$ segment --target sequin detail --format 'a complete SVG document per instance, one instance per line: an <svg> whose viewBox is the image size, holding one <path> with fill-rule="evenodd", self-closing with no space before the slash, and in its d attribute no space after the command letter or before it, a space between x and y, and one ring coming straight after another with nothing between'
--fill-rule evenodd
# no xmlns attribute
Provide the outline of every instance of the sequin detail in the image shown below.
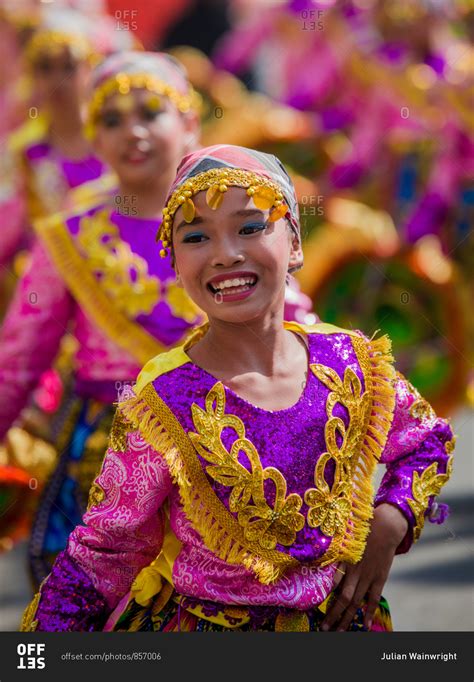
<svg viewBox="0 0 474 682"><path fill-rule="evenodd" d="M120 410L116 410L109 438L109 447L116 452L125 452L127 447L127 439L128 433L132 430L132 426L124 417Z"/></svg>
<svg viewBox="0 0 474 682"><path fill-rule="evenodd" d="M304 499L309 508L307 516L308 524L313 527L320 527L324 535L337 536L344 532L352 506L352 481L354 473L354 464L356 460L371 404L370 396L366 390L363 394L360 380L350 367L346 367L343 382L335 371L328 367L319 364L315 364L310 367L313 372L330 390L326 404L326 408L328 419L325 425L325 439L327 451L321 455L316 465L314 479L316 488L307 490ZM347 429L341 418L333 416L333 407L339 403L347 409L349 416L349 425ZM326 466L331 459L335 464L333 484L330 488L325 476ZM340 447L337 443L337 434L343 439Z"/></svg>
<svg viewBox="0 0 474 682"><path fill-rule="evenodd" d="M192 419L197 432L188 434L194 446L204 460L210 463L206 468L206 473L221 484L232 488L229 498L229 508L231 512L237 512L238 523L244 528L244 535L247 540L257 542L263 549L274 549L278 543L287 546L294 544L297 531L301 530L305 522L304 516L298 512L302 505L302 498L296 494L287 495L287 483L279 470L274 467L263 468L257 451L252 442L245 437L245 425L237 415L225 414L225 392L222 383L216 383L206 397L204 410L194 403L192 407ZM221 440L222 431L227 428L233 429L238 435L229 452ZM273 504L269 504L265 496L264 481L272 481L275 488L275 498ZM239 453L244 453L250 465L250 471L239 462Z"/></svg>
<svg viewBox="0 0 474 682"><path fill-rule="evenodd" d="M89 494L87 509L88 512L92 507L98 506L105 499L106 495L102 487L95 480L91 486Z"/></svg>
<svg viewBox="0 0 474 682"><path fill-rule="evenodd" d="M106 295L112 300L118 309L133 319L141 313L151 313L159 298L160 284L158 278L148 275L148 265L144 258L133 252L129 244L121 240L118 227L111 222L108 209L104 209L92 216L85 216L81 219L77 240L79 246L86 255L89 268L93 271Z"/></svg>
<svg viewBox="0 0 474 682"><path fill-rule="evenodd" d="M104 598L94 587L90 579L79 566L65 551L58 556L50 576L41 585L40 592L25 611L24 624L28 627L28 622L38 631L86 631L101 630L106 618L107 610ZM32 615L35 620L31 621Z"/></svg>
<svg viewBox="0 0 474 682"><path fill-rule="evenodd" d="M413 499L407 497L407 501L415 517L415 526L413 530L414 542L418 539L424 525L425 513L428 508L430 497L438 495L442 487L449 479L452 473L453 455L449 457L445 474L438 474L438 463L434 462L423 471L420 476L418 471L413 471L412 490Z"/></svg>

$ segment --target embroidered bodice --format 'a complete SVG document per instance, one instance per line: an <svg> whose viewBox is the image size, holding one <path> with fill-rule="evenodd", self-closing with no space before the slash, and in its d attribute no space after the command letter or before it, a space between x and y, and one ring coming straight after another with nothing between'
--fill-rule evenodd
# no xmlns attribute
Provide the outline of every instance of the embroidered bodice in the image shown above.
<svg viewBox="0 0 474 682"><path fill-rule="evenodd" d="M70 608L78 594L94 594L98 613L86 619L89 630L104 626L105 614L124 603L131 585L141 585L148 597L159 590L163 576L182 594L232 604L274 604L303 609L322 603L331 590L338 560L357 561L362 554L374 506L385 502L396 506L408 520L409 530L396 552L405 552L419 536L426 516L432 515L434 499L450 475L454 438L448 421L438 418L404 377L392 371L387 339L371 341L362 335L321 324L307 330L293 324L288 327L307 334L310 373L299 400L290 408L273 412L252 405L191 362L183 346L148 362L133 389L125 389L101 472L93 486L84 525L76 528L45 586L36 616L40 629L86 629ZM373 497L372 474L378 461L388 466L378 493Z"/></svg>

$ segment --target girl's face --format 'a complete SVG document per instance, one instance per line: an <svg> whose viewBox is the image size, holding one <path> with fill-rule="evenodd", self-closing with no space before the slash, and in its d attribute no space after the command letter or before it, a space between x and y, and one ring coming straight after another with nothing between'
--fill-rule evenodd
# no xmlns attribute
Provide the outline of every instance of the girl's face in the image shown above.
<svg viewBox="0 0 474 682"><path fill-rule="evenodd" d="M269 222L269 211L257 209L243 188L232 187L225 192L221 206L215 211L207 206L205 192L200 192L192 198L196 208L196 215L192 223L185 223L181 208L175 214L173 224L173 248L176 272L189 296L208 316L210 321L217 320L235 323L245 323L272 313L283 313L285 285L288 268L296 265L301 254L301 249L286 220L282 218L275 222Z"/></svg>
<svg viewBox="0 0 474 682"><path fill-rule="evenodd" d="M197 117L194 113L180 114L169 99L152 93L146 90L134 89L127 95L115 94L107 99L101 111L96 126L95 146L97 151L114 170L122 182L132 185L155 184L158 178L166 173L174 173L182 156L193 149L197 137L198 125Z"/></svg>
<svg viewBox="0 0 474 682"><path fill-rule="evenodd" d="M39 53L33 65L33 72L36 91L41 101L56 107L62 107L73 105L79 107L84 97L87 79L89 75L90 68L86 60L78 60L68 46L64 46L58 53L51 54L46 51Z"/></svg>

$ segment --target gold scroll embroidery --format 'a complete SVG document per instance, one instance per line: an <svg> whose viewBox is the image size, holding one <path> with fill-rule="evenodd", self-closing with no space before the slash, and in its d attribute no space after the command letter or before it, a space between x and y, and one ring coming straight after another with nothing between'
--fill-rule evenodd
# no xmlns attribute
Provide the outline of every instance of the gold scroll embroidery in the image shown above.
<svg viewBox="0 0 474 682"><path fill-rule="evenodd" d="M89 497L88 501L87 510L88 511L93 507L97 506L106 498L106 494L102 487L95 480L91 486L89 493Z"/></svg>
<svg viewBox="0 0 474 682"><path fill-rule="evenodd" d="M428 506L430 496L437 496L441 489L451 476L452 470L453 454L448 459L446 474L438 474L438 462L434 462L423 471L420 476L419 471L414 471L412 483L412 492L413 498L407 498L407 501L415 517L415 526L413 530L413 538L415 542L419 537L425 521L425 512Z"/></svg>
<svg viewBox="0 0 474 682"><path fill-rule="evenodd" d="M91 320L115 343L142 364L146 363L150 358L166 350L166 347L144 329L141 325L130 319L113 305L108 297L99 286L96 278L79 252L64 222L64 216L58 214L46 220L35 222L34 227L47 249L48 253L72 294Z"/></svg>
<svg viewBox="0 0 474 682"><path fill-rule="evenodd" d="M159 298L160 284L158 278L148 275L148 264L142 257L132 251L129 245L120 238L119 231L109 218L109 210L102 210L94 215L81 218L77 241L80 247L87 255L88 263L90 268L98 278L105 293L113 300L118 309L133 318L142 313L151 313Z"/></svg>
<svg viewBox="0 0 474 682"><path fill-rule="evenodd" d="M370 396L367 391L361 394L361 382L353 370L346 366L343 382L334 369L315 363L310 368L317 377L330 391L326 404L328 420L325 425L325 439L327 450L320 458L315 468L314 480L316 488L307 490L304 499L309 508L307 516L308 525L319 528L327 536L339 535L344 532L352 505L352 494L353 464L357 457L361 438L364 434L364 427L371 404ZM335 404L341 404L348 410L349 422L347 430L342 420L332 414ZM334 464L334 479L331 489L325 477L326 466L331 460ZM341 446L337 445L337 434L342 438Z"/></svg>
<svg viewBox="0 0 474 682"><path fill-rule="evenodd" d="M238 523L244 528L244 535L247 540L254 541L266 549L274 549L277 544L288 546L294 543L297 531L304 527L304 516L298 512L302 505L302 498L296 494L286 495L287 485L283 475L274 467L263 468L257 451L252 442L245 437L245 428L241 419L235 415L225 414L225 391L223 385L219 382L207 393L204 411L196 404L192 404L192 419L197 432L188 434L197 451L211 465L206 468L206 474L223 485L232 488L229 499L229 508L231 512L237 512ZM233 443L229 452L221 440L222 431L226 428L234 429L238 437ZM272 480L275 491L275 499L273 505L269 506L264 493L264 480ZM244 454L250 465L250 471L238 461L240 452Z"/></svg>

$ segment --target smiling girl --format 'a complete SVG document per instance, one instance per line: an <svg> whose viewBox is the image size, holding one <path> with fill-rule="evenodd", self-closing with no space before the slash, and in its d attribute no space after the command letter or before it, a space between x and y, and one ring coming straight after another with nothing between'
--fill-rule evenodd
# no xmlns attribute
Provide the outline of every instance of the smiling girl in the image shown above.
<svg viewBox="0 0 474 682"><path fill-rule="evenodd" d="M209 322L195 330L185 344L146 363L135 385L123 391L102 469L91 488L85 526L78 526L24 617L23 630L156 630L160 631L257 630L285 631L336 630L392 630L390 612L382 593L395 554L405 553L419 536L426 516L437 522L434 499L450 475L454 438L450 427L393 368L389 338L369 339L361 333L321 323L309 327L283 321L285 276L302 265L298 210L292 182L276 157L239 147L221 145L198 151L183 159L166 201L160 233L163 257L169 249L178 278L195 303L207 313ZM387 464L386 474L374 499L371 476L378 461Z"/></svg>
<svg viewBox="0 0 474 682"><path fill-rule="evenodd" d="M0 337L0 386L3 397L0 408L0 441L23 408L41 373L49 367L67 330L73 331L77 344L73 386L51 429L60 460L45 487L33 526L29 549L30 569L37 585L49 572L56 553L64 548L70 531L82 520L90 485L99 468L113 416L118 385L133 381L145 360L177 344L190 327L204 318L176 282L170 259L160 259L155 239L168 189L181 156L195 147L199 126L191 87L179 63L165 55L128 51L108 58L95 71L89 107L88 130L97 152L113 168L119 179L118 192L81 213L72 215L58 214L35 225L39 241L32 251L31 263L21 281Z"/></svg>

